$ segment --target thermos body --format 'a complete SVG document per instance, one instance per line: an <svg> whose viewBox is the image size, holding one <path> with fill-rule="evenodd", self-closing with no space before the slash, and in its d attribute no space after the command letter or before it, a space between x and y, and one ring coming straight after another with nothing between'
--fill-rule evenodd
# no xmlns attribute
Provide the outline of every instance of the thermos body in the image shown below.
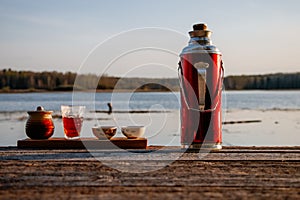
<svg viewBox="0 0 300 200"><path fill-rule="evenodd" d="M222 141L222 133L221 98L222 84L224 73L222 62L222 56L219 50L215 46L211 44L210 37L211 32L206 29L206 25L202 24L194 25L194 31L190 31L191 39L188 46L184 48L180 55L179 69L179 73L181 85L181 144L183 148L204 148L220 149Z"/></svg>

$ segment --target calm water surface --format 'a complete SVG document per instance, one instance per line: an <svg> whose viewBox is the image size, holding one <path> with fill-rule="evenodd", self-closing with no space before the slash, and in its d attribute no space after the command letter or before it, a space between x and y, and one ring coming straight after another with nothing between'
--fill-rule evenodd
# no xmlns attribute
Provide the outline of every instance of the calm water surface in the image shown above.
<svg viewBox="0 0 300 200"><path fill-rule="evenodd" d="M0 94L0 112L9 112L34 110L36 106L41 105L45 107L48 110L60 111L60 105L67 105L72 104L72 99L74 99L74 104L86 105L87 110L107 110L107 103L111 101L115 110L145 110L149 109L164 110L178 110L180 107L180 102L179 93L132 93L134 94L128 93L79 93L64 92L60 93L38 93L4 94ZM223 93L223 108L231 110L232 109L300 109L300 91L228 91Z"/></svg>
<svg viewBox="0 0 300 200"><path fill-rule="evenodd" d="M92 137L91 128L96 125L115 125L120 126L136 124L142 124L147 126L146 136L149 140L149 145L180 145L180 114L179 110L180 106L180 102L179 93L118 93L114 94L110 93L80 93L63 92L59 93L34 93L12 94L0 94L0 129L1 135L0 146L16 145L17 140L26 138L24 129L26 120L28 116L26 111L35 110L38 105L42 105L47 110L53 110L55 114L60 114L60 105L80 104L87 106L86 117L83 127L82 136L87 137ZM227 91L223 93L223 111L238 110L300 110L300 91ZM250 143L245 136L245 131L234 133L234 129L232 131L228 125L223 131L223 140L225 145L276 145L280 144L280 135L271 137L267 136L267 143L253 139ZM98 113L92 111L107 111L107 102L112 102L114 111L141 111L169 111L160 113L155 112L130 114L125 112L117 112L110 115L102 112ZM55 127L55 137L63 137L63 131L61 119L55 117L54 121ZM292 143L288 142L284 145L293 145L298 143ZM234 128L243 125L232 125ZM253 124L257 128L259 124ZM296 122L296 127L300 122Z"/></svg>

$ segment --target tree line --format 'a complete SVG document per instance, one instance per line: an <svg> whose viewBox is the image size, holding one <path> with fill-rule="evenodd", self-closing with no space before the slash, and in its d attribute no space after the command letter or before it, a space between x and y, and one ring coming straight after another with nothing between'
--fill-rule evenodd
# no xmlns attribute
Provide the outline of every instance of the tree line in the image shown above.
<svg viewBox="0 0 300 200"><path fill-rule="evenodd" d="M48 72L17 71L9 69L0 70L0 89L2 92L21 91L21 90L28 91L70 91L74 89L81 90L89 90L93 89L104 90L110 90L114 89L125 90L154 91L179 91L179 83L177 78L160 79L150 78L123 78L104 75L100 77L94 74L78 74L71 72L67 72L63 73L54 71ZM226 76L224 80L224 85L227 90L239 90L262 89L272 90L279 89L300 89L300 73L290 73L286 74L280 73L275 74L257 75Z"/></svg>
<svg viewBox="0 0 300 200"><path fill-rule="evenodd" d="M51 72L47 71L43 72L21 71L17 71L9 69L4 69L0 71L0 89L2 92L23 91L72 91L73 89L80 90L113 90L111 89L127 90L131 89L143 91L162 91L179 90L179 85L177 79L166 79L144 78L123 78L104 75L100 77L94 74L78 74L71 72L65 72L65 73L53 71Z"/></svg>
<svg viewBox="0 0 300 200"><path fill-rule="evenodd" d="M300 72L296 73L278 73L274 74L258 75L249 75L233 76L229 76L224 79L224 84L226 89L229 90L261 90L259 89L267 90L271 90L292 89L300 89Z"/></svg>
<svg viewBox="0 0 300 200"><path fill-rule="evenodd" d="M50 91L57 90L67 90L72 88L76 78L76 73L69 72L63 73L54 71L52 72L43 72L21 71L16 71L9 69L3 69L0 73L0 89L9 91L10 90L46 90ZM81 75L87 77L86 82L87 85L93 80L97 77L93 75Z"/></svg>

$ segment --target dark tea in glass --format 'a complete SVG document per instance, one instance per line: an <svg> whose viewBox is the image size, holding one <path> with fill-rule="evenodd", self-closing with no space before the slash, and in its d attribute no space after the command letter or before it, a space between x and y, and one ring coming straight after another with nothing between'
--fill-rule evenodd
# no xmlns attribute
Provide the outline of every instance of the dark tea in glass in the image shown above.
<svg viewBox="0 0 300 200"><path fill-rule="evenodd" d="M63 106L65 105L61 106L62 118L64 130L64 134L66 139L79 139L82 126L83 122L83 116L85 108L85 106Z"/></svg>
<svg viewBox="0 0 300 200"><path fill-rule="evenodd" d="M65 136L66 139L77 139L80 137L81 127L82 129L83 118L81 117L63 117L63 124Z"/></svg>

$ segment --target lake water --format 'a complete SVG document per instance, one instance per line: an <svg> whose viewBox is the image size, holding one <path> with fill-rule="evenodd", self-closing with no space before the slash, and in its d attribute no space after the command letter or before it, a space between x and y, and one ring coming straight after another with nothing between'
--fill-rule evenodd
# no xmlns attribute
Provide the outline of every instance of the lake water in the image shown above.
<svg viewBox="0 0 300 200"><path fill-rule="evenodd" d="M82 134L83 137L92 137L91 127L98 125L115 125L120 126L137 124L141 124L147 126L146 136L149 140L149 145L180 145L180 102L179 93L95 93L82 93L62 92L60 93L33 93L11 94L0 94L0 123L1 137L0 146L16 145L17 140L26 138L24 127L28 116L26 111L35 110L38 105L42 105L45 109L54 111L54 114L60 115L60 105L78 104L87 106ZM261 110L262 112L275 110L279 110L293 116L300 110L300 91L227 91L223 93L223 113L229 113L233 111L240 112L244 110ZM277 135L270 131L271 136L267 135L263 139L259 139L266 130L265 124L247 126L245 125L229 125L223 128L223 140L225 145L298 145L300 141L297 132L300 123L297 117L293 125L294 129L290 132L294 134L290 136L285 135L286 142L282 144L281 131ZM63 137L63 131L61 119L54 117L55 131L54 137ZM110 115L104 112L94 112L95 110L100 111L104 111L108 110L107 103L112 102L114 113ZM253 129L259 127L260 135L254 135L249 129ZM157 111L159 112L129 113L125 111ZM281 130L277 127L275 127L272 120L268 126L274 126L274 129ZM282 130L285 130L285 126L291 126L281 123ZM255 115L251 117L260 117ZM117 136L121 136L120 132Z"/></svg>
<svg viewBox="0 0 300 200"><path fill-rule="evenodd" d="M148 92L146 93L114 93L116 94L108 93L75 93L75 99L73 103L78 104L85 105L89 111L96 110L108 110L107 103L112 102L114 110L146 110L150 109L161 110L178 110L180 107L180 102L179 93L154 93ZM228 110L235 109L300 109L300 91L227 91L223 93L223 108ZM72 105L73 93L67 92L63 92L61 93L31 93L9 94L0 94L0 112L15 112L33 110L39 105L43 106L48 110L60 111L60 105Z"/></svg>

